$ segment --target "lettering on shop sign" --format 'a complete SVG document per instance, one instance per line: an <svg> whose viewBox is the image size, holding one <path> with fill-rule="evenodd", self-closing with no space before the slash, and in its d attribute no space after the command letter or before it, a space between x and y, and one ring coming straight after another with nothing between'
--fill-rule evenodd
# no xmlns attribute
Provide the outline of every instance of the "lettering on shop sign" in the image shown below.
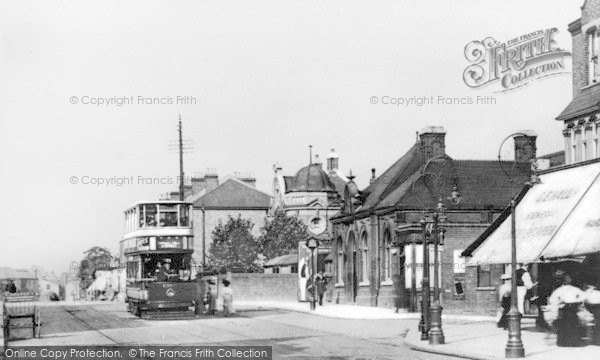
<svg viewBox="0 0 600 360"><path fill-rule="evenodd" d="M600 227L600 218L596 218L598 219L592 219L587 222L585 226L586 228L599 227Z"/></svg>
<svg viewBox="0 0 600 360"><path fill-rule="evenodd" d="M554 212L552 211L535 211L527 214L526 219L531 220L548 218L554 215Z"/></svg>
<svg viewBox="0 0 600 360"><path fill-rule="evenodd" d="M572 197L577 193L576 189L570 188L571 189L551 190L545 191L540 194L535 200L537 203L544 202L559 200L564 200L568 199Z"/></svg>

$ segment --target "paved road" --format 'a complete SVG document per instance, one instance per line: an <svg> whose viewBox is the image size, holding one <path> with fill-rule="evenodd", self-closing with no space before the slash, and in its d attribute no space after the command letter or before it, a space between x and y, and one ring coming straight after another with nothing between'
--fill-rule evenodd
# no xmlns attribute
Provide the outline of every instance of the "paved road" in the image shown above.
<svg viewBox="0 0 600 360"><path fill-rule="evenodd" d="M273 310L240 312L236 317L207 317L191 320L166 321L162 320L140 320L127 313L121 304L87 306L55 306L42 308L42 316L44 323L42 339L35 339L13 342L14 345L159 345L249 345L253 346L266 345L273 346L273 359L455 359L449 357L412 351L403 345L407 329L415 330L415 320L350 320L327 318L308 314Z"/></svg>

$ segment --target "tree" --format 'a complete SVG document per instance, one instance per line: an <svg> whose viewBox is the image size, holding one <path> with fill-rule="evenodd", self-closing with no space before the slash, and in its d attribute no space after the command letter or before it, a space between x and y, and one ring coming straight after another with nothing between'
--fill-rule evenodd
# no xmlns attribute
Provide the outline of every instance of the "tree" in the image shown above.
<svg viewBox="0 0 600 360"><path fill-rule="evenodd" d="M255 238L251 233L254 224L248 219L242 219L241 215L236 218L230 217L226 224L219 223L212 232L212 238L213 242L210 249L209 260L210 264L216 268L223 268L240 270L246 272L257 272L261 270L259 263L258 243Z"/></svg>
<svg viewBox="0 0 600 360"><path fill-rule="evenodd" d="M268 259L298 251L298 245L301 241L305 241L310 237L306 226L301 220L294 216L287 216L283 210L277 210L271 219L266 219L264 225L261 229L261 235L259 238L260 250L263 255Z"/></svg>
<svg viewBox="0 0 600 360"><path fill-rule="evenodd" d="M111 265L116 259L113 257L108 249L99 246L95 246L84 252L85 258L80 263L78 275L81 281L81 288L88 288L94 280L94 274L96 270L111 270Z"/></svg>

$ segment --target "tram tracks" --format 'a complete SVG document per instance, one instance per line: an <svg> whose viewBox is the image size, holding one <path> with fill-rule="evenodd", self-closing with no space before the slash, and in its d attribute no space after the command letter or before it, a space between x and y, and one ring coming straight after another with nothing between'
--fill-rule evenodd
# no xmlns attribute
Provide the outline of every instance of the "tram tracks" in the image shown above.
<svg viewBox="0 0 600 360"><path fill-rule="evenodd" d="M91 307L85 307L85 310L79 309L68 309L63 305L59 306L74 319L86 328L92 331L94 331L113 343L112 345L124 346L130 344L123 343L116 339L106 334L98 328L87 322L75 315L75 313L83 311L94 311L100 313L100 311L96 310ZM106 317L106 314L102 314L102 316Z"/></svg>

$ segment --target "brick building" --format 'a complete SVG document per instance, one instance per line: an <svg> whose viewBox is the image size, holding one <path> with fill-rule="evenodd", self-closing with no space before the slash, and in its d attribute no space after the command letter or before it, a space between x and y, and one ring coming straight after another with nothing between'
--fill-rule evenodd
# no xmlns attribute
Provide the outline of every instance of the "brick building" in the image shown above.
<svg viewBox="0 0 600 360"><path fill-rule="evenodd" d="M586 0L581 8L581 17L570 24L568 28L572 36L573 72L573 99L556 119L564 122L565 158L567 165L600 157L600 10L600 0Z"/></svg>
<svg viewBox="0 0 600 360"><path fill-rule="evenodd" d="M271 196L254 188L254 179L249 177L240 179L231 178L219 185L218 177L210 175L208 181L204 178L192 179L192 187L195 191L185 199L193 203L193 218L194 250L193 257L196 264L205 264L206 259L205 255L209 253L212 242L212 232L219 223L226 223L230 217L236 217L240 216L244 219L249 219L254 225L251 231L254 236L260 236L260 228L263 224L270 208Z"/></svg>
<svg viewBox="0 0 600 360"><path fill-rule="evenodd" d="M446 308L475 309L481 301L495 295L494 272L502 269L483 267L475 269L473 274L466 273L462 251L485 230L529 177L531 160L536 156L536 135L530 132L515 139L515 160L499 163L495 160L454 160L445 153L445 131L442 127L429 127L422 130L416 143L381 175L373 179L368 187L360 192L352 180L345 186L343 211L331 219L333 241L332 254L335 272L333 301L341 303L356 303L375 306L393 306L397 304L400 308L417 311L422 274L422 230L420 222L424 215L423 209L434 209L440 196L447 206L444 245L440 248L442 304ZM514 181L510 182L504 172L508 172Z"/></svg>

